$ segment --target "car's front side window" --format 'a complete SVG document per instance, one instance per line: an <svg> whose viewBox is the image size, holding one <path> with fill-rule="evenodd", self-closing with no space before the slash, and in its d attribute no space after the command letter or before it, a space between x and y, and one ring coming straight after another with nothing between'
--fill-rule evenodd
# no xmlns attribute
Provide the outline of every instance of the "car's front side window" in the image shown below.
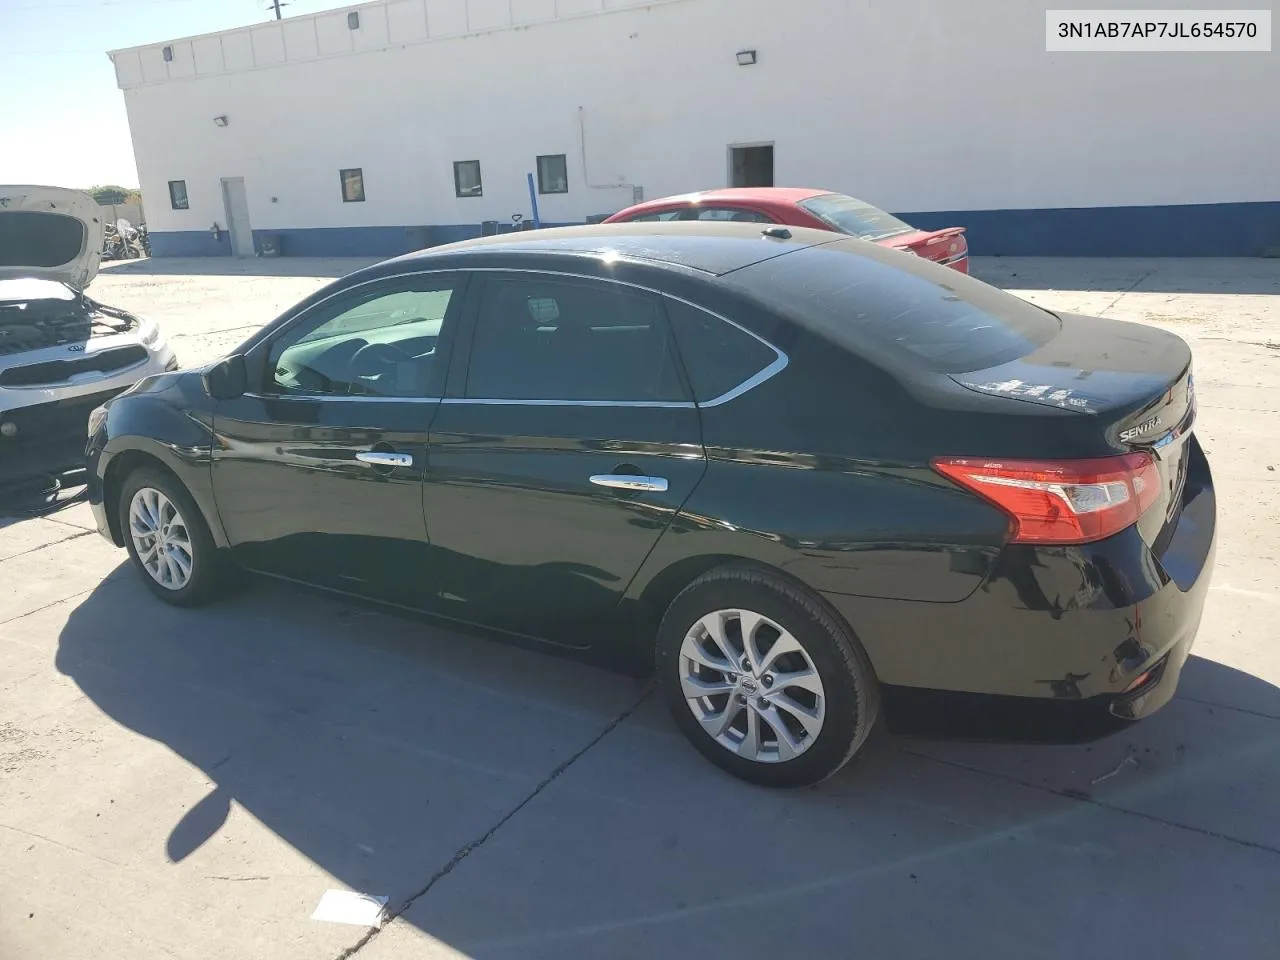
<svg viewBox="0 0 1280 960"><path fill-rule="evenodd" d="M470 398L521 401L575 401L636 403L677 402L688 400L662 306L656 297L609 282L520 276L488 279L476 321L465 395Z"/></svg>
<svg viewBox="0 0 1280 960"><path fill-rule="evenodd" d="M278 395L426 397L442 372L435 361L447 314L456 297L455 280L425 277L414 280L390 281L349 297L341 297L292 326L270 346L265 392Z"/></svg>
<svg viewBox="0 0 1280 960"><path fill-rule="evenodd" d="M627 222L670 222L680 220L686 212L685 208L675 209L633 217Z"/></svg>

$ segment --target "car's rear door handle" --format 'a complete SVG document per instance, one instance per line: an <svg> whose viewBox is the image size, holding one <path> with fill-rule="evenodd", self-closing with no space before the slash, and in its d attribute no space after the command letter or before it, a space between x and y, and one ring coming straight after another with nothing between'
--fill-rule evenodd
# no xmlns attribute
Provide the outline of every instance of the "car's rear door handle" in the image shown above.
<svg viewBox="0 0 1280 960"><path fill-rule="evenodd" d="M668 491L668 481L661 477L624 474L611 474L607 475L594 475L590 477L590 482L595 485L616 489L640 491L663 492Z"/></svg>
<svg viewBox="0 0 1280 960"><path fill-rule="evenodd" d="M381 451L362 451L356 453L356 460L369 465L391 467L411 467L413 463L413 456L409 454Z"/></svg>

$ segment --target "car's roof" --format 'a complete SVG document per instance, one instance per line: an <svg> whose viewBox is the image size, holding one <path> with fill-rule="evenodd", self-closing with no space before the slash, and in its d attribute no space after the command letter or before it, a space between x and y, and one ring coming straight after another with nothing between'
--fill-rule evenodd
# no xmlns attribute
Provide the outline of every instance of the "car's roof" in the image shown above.
<svg viewBox="0 0 1280 960"><path fill-rule="evenodd" d="M779 204L793 205L805 200L831 193L828 189L762 187L758 188L729 188L701 191L658 198L633 205L620 212L630 215L643 213L652 210L663 210L679 206L709 203L720 203L770 206Z"/></svg>
<svg viewBox="0 0 1280 960"><path fill-rule="evenodd" d="M469 240L428 249L396 258L395 264L463 255L472 256L483 254L575 255L607 260L611 258L669 264L718 276L794 251L840 239L831 232L794 227L763 227L759 224L696 222L599 224L518 232ZM788 235L768 235L782 230Z"/></svg>
<svg viewBox="0 0 1280 960"><path fill-rule="evenodd" d="M761 187L757 188L725 188L659 198L636 205L640 207L651 205L660 206L680 202L713 202L717 201L740 202L788 202L793 203L831 193L830 190L807 188Z"/></svg>

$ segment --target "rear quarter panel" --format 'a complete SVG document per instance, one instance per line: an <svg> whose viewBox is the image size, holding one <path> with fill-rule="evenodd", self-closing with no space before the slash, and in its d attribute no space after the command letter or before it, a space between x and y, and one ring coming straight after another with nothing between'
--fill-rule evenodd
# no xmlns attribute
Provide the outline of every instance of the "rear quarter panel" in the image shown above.
<svg viewBox="0 0 1280 960"><path fill-rule="evenodd" d="M696 557L749 559L779 569L824 595L951 603L967 598L992 570L1007 536L1007 520L998 510L955 488L929 468L929 448L939 441L930 411L885 372L761 311L739 304L721 304L718 311L760 334L788 355L788 366L771 380L724 404L700 409L709 464L705 477L637 576L632 596L661 595L669 569L697 570Z"/></svg>

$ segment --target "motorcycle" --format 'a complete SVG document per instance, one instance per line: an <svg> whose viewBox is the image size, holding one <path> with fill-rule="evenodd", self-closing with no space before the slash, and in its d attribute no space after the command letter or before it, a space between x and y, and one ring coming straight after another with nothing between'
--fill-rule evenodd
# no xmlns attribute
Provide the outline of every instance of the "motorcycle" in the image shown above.
<svg viewBox="0 0 1280 960"><path fill-rule="evenodd" d="M133 259L150 255L150 243L145 231L145 224L140 228L133 226L131 222L125 219L118 219L114 223L109 221L104 226L104 242L102 254L102 260Z"/></svg>

